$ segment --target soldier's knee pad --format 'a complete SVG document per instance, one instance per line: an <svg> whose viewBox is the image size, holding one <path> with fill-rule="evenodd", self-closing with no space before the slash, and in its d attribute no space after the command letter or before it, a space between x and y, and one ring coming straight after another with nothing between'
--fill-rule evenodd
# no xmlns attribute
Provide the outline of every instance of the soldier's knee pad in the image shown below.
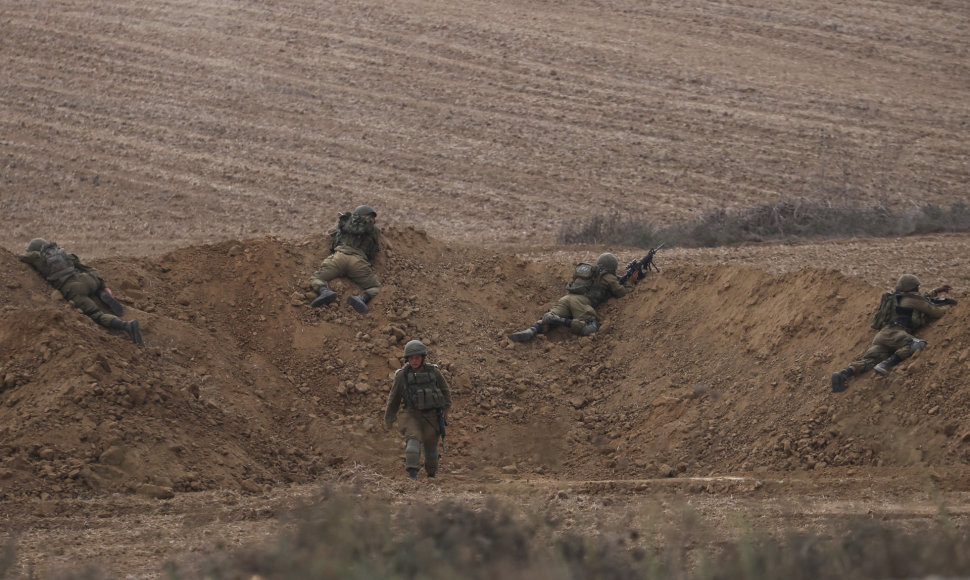
<svg viewBox="0 0 970 580"><path fill-rule="evenodd" d="M419 466L420 456L420 442L416 439L408 439L406 443L405 454L405 463L407 468L416 468Z"/></svg>

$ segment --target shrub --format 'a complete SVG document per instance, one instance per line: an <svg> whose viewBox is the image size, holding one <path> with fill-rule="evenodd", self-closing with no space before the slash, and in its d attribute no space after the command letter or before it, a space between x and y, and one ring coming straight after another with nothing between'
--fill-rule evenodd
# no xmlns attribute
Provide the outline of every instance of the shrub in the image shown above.
<svg viewBox="0 0 970 580"><path fill-rule="evenodd" d="M961 202L945 207L934 205L916 206L906 210L894 211L884 204L821 201L808 198L782 198L775 202L731 210L720 208L710 210L689 221L661 227L647 220L633 218L617 212L591 218L584 222L570 222L562 225L557 235L557 242L561 244L618 244L647 248L664 241L671 247L712 247L750 242L779 241L852 237L897 237L918 234L970 231L970 207Z"/></svg>

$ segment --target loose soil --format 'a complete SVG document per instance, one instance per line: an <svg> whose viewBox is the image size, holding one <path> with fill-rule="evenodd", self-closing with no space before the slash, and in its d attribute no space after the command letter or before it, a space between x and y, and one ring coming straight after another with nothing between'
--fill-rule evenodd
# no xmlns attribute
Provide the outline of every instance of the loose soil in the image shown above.
<svg viewBox="0 0 970 580"><path fill-rule="evenodd" d="M930 234L890 240L843 239L694 250L667 248L633 295L604 305L600 333L583 339L558 331L521 345L506 336L532 323L561 295L572 264L613 250L624 262L645 253L636 247L556 246L556 232L612 210L657 223L793 196L861 200L901 209L919 201L947 205L965 200L969 8L964 4L753 2L745 4L617 2L343 2L78 2L50 4L6 1L0 24L0 162L0 508L3 542L17 538L16 576L44 578L89 563L122 577L160 577L168 559L191 565L213 554L270 540L288 521L281 516L315 498L322 484L345 485L400 503L414 488L402 476L402 441L380 424L391 378L407 339L423 339L452 386L454 403L440 478L417 483L432 497L476 502L487 495L558 510L590 529L650 502L688 501L713 522L741 514L778 528L792 523L824 530L846 515L869 515L900 521L933 519L944 504L958 527L965 524L970 452L970 310L970 236ZM873 336L867 322L881 292L906 271L918 274L927 288L948 282L960 304L920 334L930 346L883 377L859 377L844 394L831 394L828 376L861 354ZM309 309L307 279L326 254L336 214L363 203L377 207L385 244L375 266L384 288L363 317L343 302L357 287L338 280L339 303ZM145 346L94 325L16 257L36 235L57 241L97 268L143 330Z"/></svg>

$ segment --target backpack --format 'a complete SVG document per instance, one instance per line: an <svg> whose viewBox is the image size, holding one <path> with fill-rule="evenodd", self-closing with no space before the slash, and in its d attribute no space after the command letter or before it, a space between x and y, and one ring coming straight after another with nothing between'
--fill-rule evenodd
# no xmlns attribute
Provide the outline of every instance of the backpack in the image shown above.
<svg viewBox="0 0 970 580"><path fill-rule="evenodd" d="M76 272L76 266L77 260L76 256L67 253L64 249L59 247L56 243L50 242L41 248L39 253L44 260L44 264L42 267L42 272L47 280L57 286L61 284Z"/></svg>
<svg viewBox="0 0 970 580"><path fill-rule="evenodd" d="M584 263L577 264L574 268L573 278L571 282L566 285L567 291L572 294L586 295L593 286L599 279L601 275L599 267L594 264Z"/></svg>
<svg viewBox="0 0 970 580"><path fill-rule="evenodd" d="M372 260L376 256L378 249L377 234L374 222L364 216L348 212L340 215L337 226L331 232L331 253L335 250L337 246L344 245L355 248L364 252L368 259Z"/></svg>
<svg viewBox="0 0 970 580"><path fill-rule="evenodd" d="M872 329L880 330L890 322L896 316L896 308L898 300L898 294L890 291L883 293L878 307L871 320L870 325Z"/></svg>

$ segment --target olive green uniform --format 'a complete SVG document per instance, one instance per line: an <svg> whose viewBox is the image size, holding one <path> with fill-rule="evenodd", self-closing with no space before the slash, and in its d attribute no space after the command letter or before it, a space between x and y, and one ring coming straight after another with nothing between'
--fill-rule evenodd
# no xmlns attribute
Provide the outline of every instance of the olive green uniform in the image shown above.
<svg viewBox="0 0 970 580"><path fill-rule="evenodd" d="M76 255L64 253L69 261L55 266L38 251L29 251L19 256L20 261L27 263L44 276L49 283L61 292L65 299L71 302L86 315L99 324L106 327L112 327L111 321L118 317L104 312L91 297L106 287L97 270L81 263Z"/></svg>
<svg viewBox="0 0 970 580"><path fill-rule="evenodd" d="M318 293L323 289L328 289L328 282L339 277L346 277L362 288L364 293L372 298L380 292L380 284L371 264L379 250L379 230L373 223L366 234L349 234L340 232L340 224L329 232L333 240L330 254L321 264L310 280L311 287Z"/></svg>
<svg viewBox="0 0 970 580"><path fill-rule="evenodd" d="M626 296L634 290L631 284L620 284L617 276L612 273L605 273L591 286L585 295L579 294L568 294L559 299L558 303L551 308L549 312L559 317L573 319L569 329L576 334L581 334L588 321L599 321L595 308L606 302L609 298Z"/></svg>
<svg viewBox="0 0 970 580"><path fill-rule="evenodd" d="M901 360L909 358L913 353L914 337L912 333L919 329L929 320L937 319L943 316L947 310L933 304L923 295L916 292L901 292L896 312L897 316L876 334L870 346L860 360L850 363L857 373L863 373L871 369L888 357L894 354Z"/></svg>
<svg viewBox="0 0 970 580"><path fill-rule="evenodd" d="M402 420L400 430L406 441L405 464L407 469L417 469L420 464L420 454L422 445L425 453L425 471L429 477L435 477L438 465L438 445L440 437L438 422L438 412L447 413L451 406L450 392L447 382L436 365L425 363L415 372L408 364L396 372L386 407L384 419L386 428L391 429L403 404Z"/></svg>

